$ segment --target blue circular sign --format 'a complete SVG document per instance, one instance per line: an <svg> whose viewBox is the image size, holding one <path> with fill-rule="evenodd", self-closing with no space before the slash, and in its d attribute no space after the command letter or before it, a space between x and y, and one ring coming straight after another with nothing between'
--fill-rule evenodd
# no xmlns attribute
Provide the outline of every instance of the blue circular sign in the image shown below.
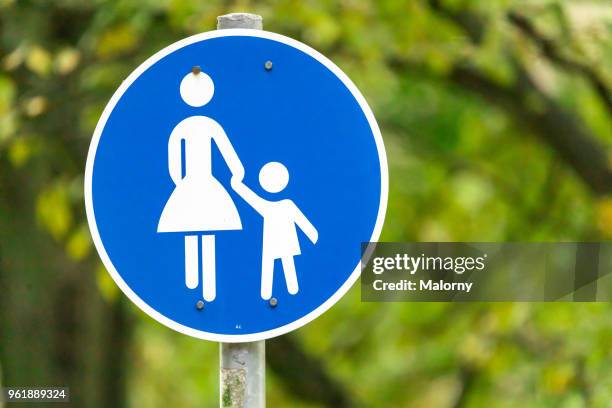
<svg viewBox="0 0 612 408"><path fill-rule="evenodd" d="M340 299L357 279L360 272L361 242L377 241L383 225L388 189L387 162L381 135L371 110L357 88L339 68L317 51L293 39L264 31L233 29L199 34L173 44L150 57L123 82L106 107L93 135L86 166L85 193L87 216L94 243L107 270L124 293L147 314L172 329L198 338L227 342L256 341L284 334L313 320Z"/></svg>

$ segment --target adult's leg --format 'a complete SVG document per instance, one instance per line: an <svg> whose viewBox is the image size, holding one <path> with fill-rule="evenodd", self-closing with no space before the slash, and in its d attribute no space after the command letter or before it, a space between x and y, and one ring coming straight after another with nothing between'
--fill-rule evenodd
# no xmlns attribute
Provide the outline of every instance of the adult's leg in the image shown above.
<svg viewBox="0 0 612 408"><path fill-rule="evenodd" d="M274 265L274 258L269 257L264 254L262 257L262 267L261 290L261 297L265 300L269 300L272 296L273 277Z"/></svg>
<svg viewBox="0 0 612 408"><path fill-rule="evenodd" d="M203 282L203 296L206 301L213 301L216 296L216 287L215 252L215 235L202 235L202 260Z"/></svg>
<svg viewBox="0 0 612 408"><path fill-rule="evenodd" d="M288 292L293 295L298 293L299 289L297 277L294 262L293 256L282 257L282 264L287 286Z"/></svg>
<svg viewBox="0 0 612 408"><path fill-rule="evenodd" d="M186 235L184 240L185 242L185 283L188 288L193 289L198 286L198 235Z"/></svg>

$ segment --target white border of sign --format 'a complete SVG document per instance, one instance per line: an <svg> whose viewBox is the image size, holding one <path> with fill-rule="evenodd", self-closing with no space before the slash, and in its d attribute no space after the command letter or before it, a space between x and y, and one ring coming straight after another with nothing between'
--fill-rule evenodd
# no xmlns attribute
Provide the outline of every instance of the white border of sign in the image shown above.
<svg viewBox="0 0 612 408"><path fill-rule="evenodd" d="M381 194L378 215L370 242L376 242L380 235L385 217L388 195L388 165L382 137L374 116L364 97L344 72L330 60L314 49L298 41L282 35L266 31L246 29L225 29L194 35L174 43L153 55L132 72L116 91L105 108L94 132L88 153L85 172L85 203L88 223L94 244L105 267L124 294L144 312L165 326L187 335L206 340L222 342L247 342L263 340L281 335L297 329L313 320L329 309L333 305L351 288L360 275L360 262L355 268L349 278L333 295L317 308L299 319L283 326L263 332L240 335L229 335L212 333L198 330L180 324L166 317L145 303L125 282L115 268L106 252L98 231L92 202L92 180L94 160L101 135L108 119L115 106L124 93L139 76L155 63L176 50L197 42L214 38L232 36L244 36L265 38L294 47L317 60L338 77L358 102L367 119L374 136L380 162L381 178Z"/></svg>

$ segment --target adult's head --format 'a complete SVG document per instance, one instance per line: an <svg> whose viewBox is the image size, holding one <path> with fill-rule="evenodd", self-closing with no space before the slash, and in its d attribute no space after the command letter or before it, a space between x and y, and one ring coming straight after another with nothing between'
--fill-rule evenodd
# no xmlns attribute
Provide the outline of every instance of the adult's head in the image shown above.
<svg viewBox="0 0 612 408"><path fill-rule="evenodd" d="M211 78L205 73L200 71L199 67L195 67L192 71L183 78L180 85L180 94L185 103L194 107L200 107L206 105L211 99L214 93L214 84Z"/></svg>

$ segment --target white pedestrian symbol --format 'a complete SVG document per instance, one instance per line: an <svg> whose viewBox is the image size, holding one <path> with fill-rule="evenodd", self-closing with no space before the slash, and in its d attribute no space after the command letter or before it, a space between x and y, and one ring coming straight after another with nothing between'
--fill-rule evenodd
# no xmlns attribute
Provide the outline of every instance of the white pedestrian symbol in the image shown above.
<svg viewBox="0 0 612 408"><path fill-rule="evenodd" d="M272 297L274 263L277 258L281 260L288 291L292 295L298 293L299 286L293 257L301 254L296 227L300 228L314 245L318 239L318 231L290 199L272 201L264 200L243 184L244 168L223 128L213 119L203 116L192 116L181 121L171 133L168 145L168 163L170 176L176 186L162 212L157 229L158 233L179 232L185 234L185 283L188 288L193 289L199 285L199 266L201 262L203 295L205 301L214 301L216 294L215 236L210 232L225 230L242 230L242 224L234 202L226 190L212 174L211 151L212 140L216 144L232 174L231 184L234 190L263 217L261 296L265 301ZM194 107L205 106L211 99L214 92L214 84L210 77L195 67L192 73L185 76L180 85L180 94L185 102ZM289 173L285 166L278 162L270 162L263 166L259 174L259 180L263 189L271 193L282 192L289 182ZM199 260L198 247L201 238L202 256Z"/></svg>
<svg viewBox="0 0 612 408"><path fill-rule="evenodd" d="M242 183L241 177L233 177L231 183L236 192L263 217L263 238L261 292L261 297L266 300L271 298L272 292L274 261L280 258L289 294L298 294L299 288L293 257L301 254L296 228L297 225L315 245L319 237L317 230L295 204L292 200L269 201L260 197ZM287 185L289 180L289 173L283 164L276 162L270 162L263 166L259 174L259 180L263 189L271 193L281 192Z"/></svg>
<svg viewBox="0 0 612 408"><path fill-rule="evenodd" d="M203 294L204 300L213 301L216 296L215 235L202 233L223 230L241 230L242 226L239 214L232 199L226 190L212 174L211 145L215 142L233 176L241 179L244 175L244 169L236 153L222 127L213 119L203 116L193 116L185 119L178 124L171 133L168 145L168 163L170 176L176 185L162 212L158 226L157 232L185 232L185 278L186 286L192 289L198 286L199 264L198 247L201 236L202 257L201 261ZM210 101L214 92L214 85L210 77L197 69L185 76L180 85L180 93L184 102L194 107L202 107Z"/></svg>

